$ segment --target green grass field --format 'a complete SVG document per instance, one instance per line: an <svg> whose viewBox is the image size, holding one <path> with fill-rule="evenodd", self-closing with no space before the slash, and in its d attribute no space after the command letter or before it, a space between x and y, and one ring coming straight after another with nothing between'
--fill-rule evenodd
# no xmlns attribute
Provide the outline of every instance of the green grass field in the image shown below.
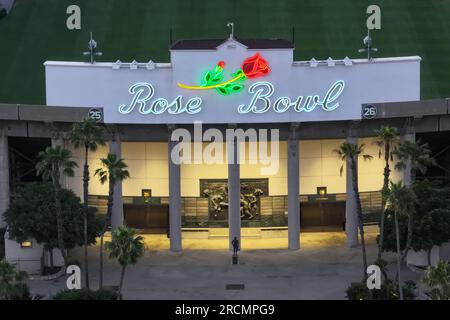
<svg viewBox="0 0 450 320"><path fill-rule="evenodd" d="M193 38L226 37L229 32L225 25L227 21L235 22L235 34L239 37L279 37L296 40L295 60L325 58L364 57L356 51L362 46L362 39L366 32L366 7L371 4L378 4L382 11L382 30L373 33L374 43L380 50L376 56L420 55L422 59L422 99L450 97L450 0L298 0L224 0L220 1L208 0L18 0L10 16L0 20L0 103L22 103L45 104L45 82L43 62L47 60L84 60L82 53L85 49L91 29L100 49L105 54L97 61L148 61L169 62L170 29L173 39ZM69 31L66 27L66 7L71 4L79 4L82 11L82 31Z"/></svg>

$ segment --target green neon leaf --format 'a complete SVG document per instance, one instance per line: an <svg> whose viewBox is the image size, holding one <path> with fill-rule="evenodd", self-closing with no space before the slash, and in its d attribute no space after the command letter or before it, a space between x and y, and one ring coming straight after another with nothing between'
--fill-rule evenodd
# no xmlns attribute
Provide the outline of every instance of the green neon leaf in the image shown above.
<svg viewBox="0 0 450 320"><path fill-rule="evenodd" d="M223 95L229 95L229 91L223 86L222 87L218 87L217 86L216 91Z"/></svg>
<svg viewBox="0 0 450 320"><path fill-rule="evenodd" d="M203 80L202 86L207 86L210 82L210 80L212 76L211 71L209 71L204 75Z"/></svg>
<svg viewBox="0 0 450 320"><path fill-rule="evenodd" d="M219 83L223 78L223 72L221 69L219 72L215 73L213 77L210 82L214 84Z"/></svg>
<svg viewBox="0 0 450 320"><path fill-rule="evenodd" d="M242 75L242 78L241 79L246 77L243 72L242 69L238 69L235 73L232 74L232 77L237 77L238 75Z"/></svg>
<svg viewBox="0 0 450 320"><path fill-rule="evenodd" d="M233 85L229 88L234 92L238 92L242 90L244 86L245 85L237 84L231 84Z"/></svg>

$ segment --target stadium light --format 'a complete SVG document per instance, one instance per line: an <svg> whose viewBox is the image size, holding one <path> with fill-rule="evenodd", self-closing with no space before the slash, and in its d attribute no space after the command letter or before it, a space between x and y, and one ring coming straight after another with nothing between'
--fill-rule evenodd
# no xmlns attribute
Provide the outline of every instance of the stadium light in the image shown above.
<svg viewBox="0 0 450 320"><path fill-rule="evenodd" d="M372 45L372 39L370 35L370 29L368 29L368 31L367 35L363 40L363 41L365 48L363 49L359 49L358 52L360 53L367 52L367 56L368 60L371 60L371 52L377 52L378 50L377 48L373 48Z"/></svg>
<svg viewBox="0 0 450 320"><path fill-rule="evenodd" d="M90 63L92 64L95 62L94 57L95 56L102 56L103 54L102 52L98 52L97 49L97 42L93 39L93 35L91 31L90 34L90 40L88 43L88 49L89 51L83 53L83 55L88 56L90 56Z"/></svg>

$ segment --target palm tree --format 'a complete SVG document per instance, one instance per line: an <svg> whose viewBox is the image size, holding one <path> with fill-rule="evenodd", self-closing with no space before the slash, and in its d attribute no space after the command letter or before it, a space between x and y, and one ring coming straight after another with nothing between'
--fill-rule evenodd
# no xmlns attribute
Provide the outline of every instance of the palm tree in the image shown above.
<svg viewBox="0 0 450 320"><path fill-rule="evenodd" d="M363 261L363 278L366 278L367 263L367 259L365 243L363 221L362 209L359 192L358 179L357 160L358 156L362 154L364 148L364 144L359 145L348 142L345 142L337 149L333 151L344 161L348 160L350 163L350 169L352 173L352 186L356 199L356 204L358 221L360 234L362 251ZM363 155L363 159L367 160L373 158L369 155ZM343 171L343 164L340 170L341 175Z"/></svg>
<svg viewBox="0 0 450 320"><path fill-rule="evenodd" d="M414 182L418 171L424 174L427 172L428 167L436 165L436 161L431 156L432 152L427 143L423 143L423 145L419 139L417 142L409 141L405 141L401 143L397 149L392 152L398 159L395 168L399 170L404 170L407 168L407 164L410 163L411 173L411 181Z"/></svg>
<svg viewBox="0 0 450 320"><path fill-rule="evenodd" d="M60 200L61 191L60 178L61 174L68 176L74 176L74 169L77 165L76 162L70 160L71 154L69 150L65 149L60 146L56 146L55 148L47 147L43 152L41 151L38 155L38 162L36 165L37 174L41 176L45 180L51 180L54 187L55 210L57 223L57 230L58 246L61 252L65 264L67 262L67 258L64 246L63 227L64 222L62 221L61 210L61 198Z"/></svg>
<svg viewBox="0 0 450 320"><path fill-rule="evenodd" d="M112 258L116 258L121 266L122 266L118 293L120 298L122 290L126 267L131 264L136 264L138 259L144 254L145 248L144 242L142 236L138 236L136 230L125 226L121 226L116 230L112 232L112 237L110 242L106 242L105 246L106 250L110 252L109 257Z"/></svg>
<svg viewBox="0 0 450 320"><path fill-rule="evenodd" d="M436 300L450 300L450 264L446 261L439 261L436 266L428 267L422 280L430 289L429 295L431 299Z"/></svg>
<svg viewBox="0 0 450 320"><path fill-rule="evenodd" d="M93 152L97 151L98 145L105 145L105 141L103 137L105 132L104 128L100 126L92 119L87 118L72 125L72 129L69 135L69 139L75 148L84 147L84 158L83 181L83 195L84 217L84 264L85 286L89 289L88 253L88 241L87 222L88 212L89 178L89 168L88 159L89 151Z"/></svg>
<svg viewBox="0 0 450 320"><path fill-rule="evenodd" d="M425 174L429 166L437 165L435 161L431 156L432 151L429 149L428 144L422 144L419 139L417 142L405 141L399 145L399 147L392 153L399 159L395 166L396 170L405 170L410 163L410 168L411 182L414 182L418 171ZM406 246L402 256L402 265L411 247L413 235L414 217L414 210L409 210L408 219L408 231L407 235Z"/></svg>
<svg viewBox="0 0 450 320"><path fill-rule="evenodd" d="M381 259L383 248L384 233L385 215L385 209L386 203L385 194L389 188L390 169L390 165L389 161L392 161L393 157L392 148L396 146L399 141L397 128L388 126L381 126L380 129L375 131L377 138L376 143L380 149L379 150L379 156L381 159L382 152L382 148L384 148L384 157L385 165L383 175L384 175L382 191L382 208L380 220L380 236L379 241L378 256L377 260Z"/></svg>
<svg viewBox="0 0 450 320"><path fill-rule="evenodd" d="M100 241L100 263L99 286L101 289L103 286L103 247L104 235L111 223L112 210L113 204L114 187L116 182L120 182L124 180L129 177L129 172L126 170L127 166L123 160L115 155L110 153L106 158L102 158L101 161L103 168L99 168L95 171L95 175L100 177L98 178L103 185L107 180L109 184L108 202L107 207L107 213L105 221L103 230L101 234Z"/></svg>
<svg viewBox="0 0 450 320"><path fill-rule="evenodd" d="M401 271L403 255L401 254L400 239L398 217L402 215L410 215L409 213L414 211L416 201L416 197L411 187L404 186L401 182L395 183L390 182L390 189L387 190L386 195L386 199L387 207L393 212L394 216L396 238L397 252L397 278L400 295L400 299L403 300L403 293L401 279ZM405 251L407 251L407 247L405 247Z"/></svg>

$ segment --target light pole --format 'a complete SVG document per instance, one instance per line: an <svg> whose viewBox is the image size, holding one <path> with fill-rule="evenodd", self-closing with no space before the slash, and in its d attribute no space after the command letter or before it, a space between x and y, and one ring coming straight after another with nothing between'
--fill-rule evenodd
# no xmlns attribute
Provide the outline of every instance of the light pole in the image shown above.
<svg viewBox="0 0 450 320"><path fill-rule="evenodd" d="M370 62L371 58L371 52L377 52L378 50L378 48L373 48L372 45L372 39L370 35L370 29L368 29L368 31L367 35L363 40L363 41L365 48L363 49L359 49L358 52L360 53L367 52L367 58Z"/></svg>
<svg viewBox="0 0 450 320"><path fill-rule="evenodd" d="M83 53L84 56L90 56L90 62L92 65L95 61L94 60L94 56L102 56L103 54L102 52L98 52L97 49L97 42L93 39L93 35L91 31L90 33L90 40L88 43L88 49L89 51Z"/></svg>
<svg viewBox="0 0 450 320"><path fill-rule="evenodd" d="M234 23L232 22L228 22L227 25L227 27L231 28L231 32L229 37L230 39L234 39Z"/></svg>

